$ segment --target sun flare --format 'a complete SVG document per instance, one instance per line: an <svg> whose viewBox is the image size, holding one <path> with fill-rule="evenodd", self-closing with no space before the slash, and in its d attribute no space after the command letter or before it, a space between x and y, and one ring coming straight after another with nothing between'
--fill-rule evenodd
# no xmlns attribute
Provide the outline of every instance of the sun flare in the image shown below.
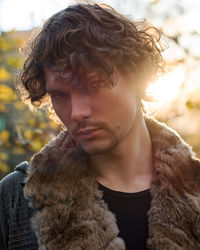
<svg viewBox="0 0 200 250"><path fill-rule="evenodd" d="M156 82L150 84L147 89L146 91L146 95L150 97L155 101L158 106L162 106L164 104L169 103L177 98L180 92L182 84L184 80L184 67L180 66L178 66L172 71L170 73L160 77Z"/></svg>

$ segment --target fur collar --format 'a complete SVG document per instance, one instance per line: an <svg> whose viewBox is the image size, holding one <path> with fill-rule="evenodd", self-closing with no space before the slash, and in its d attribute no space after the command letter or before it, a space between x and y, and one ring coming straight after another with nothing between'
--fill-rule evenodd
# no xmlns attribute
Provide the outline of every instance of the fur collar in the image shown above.
<svg viewBox="0 0 200 250"><path fill-rule="evenodd" d="M66 249L75 250L82 249L95 250L99 249L116 250L120 250L125 249L123 240L118 237L118 230L115 217L109 210L107 206L102 199L103 194L99 189L92 172L87 165L87 156L81 150L76 148L67 131L63 131L32 158L25 187L25 194L29 201L30 206L35 208L35 213L32 219L32 223L35 231L38 238L40 249ZM200 162L195 158L193 153L190 148L175 132L164 125L150 118L146 118L146 123L152 140L154 166L153 181L151 187L151 207L148 213L149 237L147 245L149 249L178 249L200 249Z"/></svg>

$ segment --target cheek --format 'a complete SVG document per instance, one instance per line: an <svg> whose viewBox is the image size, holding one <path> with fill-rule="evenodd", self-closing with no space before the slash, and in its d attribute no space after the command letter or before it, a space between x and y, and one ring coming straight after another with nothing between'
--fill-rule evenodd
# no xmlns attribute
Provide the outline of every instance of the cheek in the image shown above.
<svg viewBox="0 0 200 250"><path fill-rule="evenodd" d="M62 105L54 102L52 102L52 105L54 110L56 114L62 122L66 127L69 127L71 116L71 109L69 103L68 105L63 103Z"/></svg>
<svg viewBox="0 0 200 250"><path fill-rule="evenodd" d="M137 104L135 99L133 98L135 97L130 98L128 97L126 98L121 99L123 98L118 99L113 106L113 119L114 117L113 125L115 121L115 124L117 125L115 126L118 131L122 130L127 129L131 126L132 126L133 122L135 119L137 111Z"/></svg>

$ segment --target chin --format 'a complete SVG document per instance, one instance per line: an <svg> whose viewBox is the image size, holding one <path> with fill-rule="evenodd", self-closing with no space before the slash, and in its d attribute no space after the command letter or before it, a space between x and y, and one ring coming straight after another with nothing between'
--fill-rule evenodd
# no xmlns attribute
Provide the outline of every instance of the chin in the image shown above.
<svg viewBox="0 0 200 250"><path fill-rule="evenodd" d="M107 149L91 148L93 149L87 148L85 148L83 147L84 152L87 154L92 156L97 155L104 154L108 152L108 150Z"/></svg>
<svg viewBox="0 0 200 250"><path fill-rule="evenodd" d="M110 152L116 147L117 143L116 140L115 142L105 143L99 143L99 144L97 143L96 145L91 143L91 145L87 144L84 144L80 145L84 152L87 154L92 156L93 155L105 154Z"/></svg>

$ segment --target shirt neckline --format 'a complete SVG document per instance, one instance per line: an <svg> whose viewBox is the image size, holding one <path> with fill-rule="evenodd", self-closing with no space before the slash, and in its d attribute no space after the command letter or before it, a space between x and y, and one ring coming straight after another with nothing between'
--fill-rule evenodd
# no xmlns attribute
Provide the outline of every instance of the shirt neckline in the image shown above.
<svg viewBox="0 0 200 250"><path fill-rule="evenodd" d="M150 190L149 188L138 192L128 193L130 192L123 192L110 189L104 186L98 182L99 187L104 193L105 194L107 195L120 197L125 198L135 198L143 196L149 196L150 194Z"/></svg>

